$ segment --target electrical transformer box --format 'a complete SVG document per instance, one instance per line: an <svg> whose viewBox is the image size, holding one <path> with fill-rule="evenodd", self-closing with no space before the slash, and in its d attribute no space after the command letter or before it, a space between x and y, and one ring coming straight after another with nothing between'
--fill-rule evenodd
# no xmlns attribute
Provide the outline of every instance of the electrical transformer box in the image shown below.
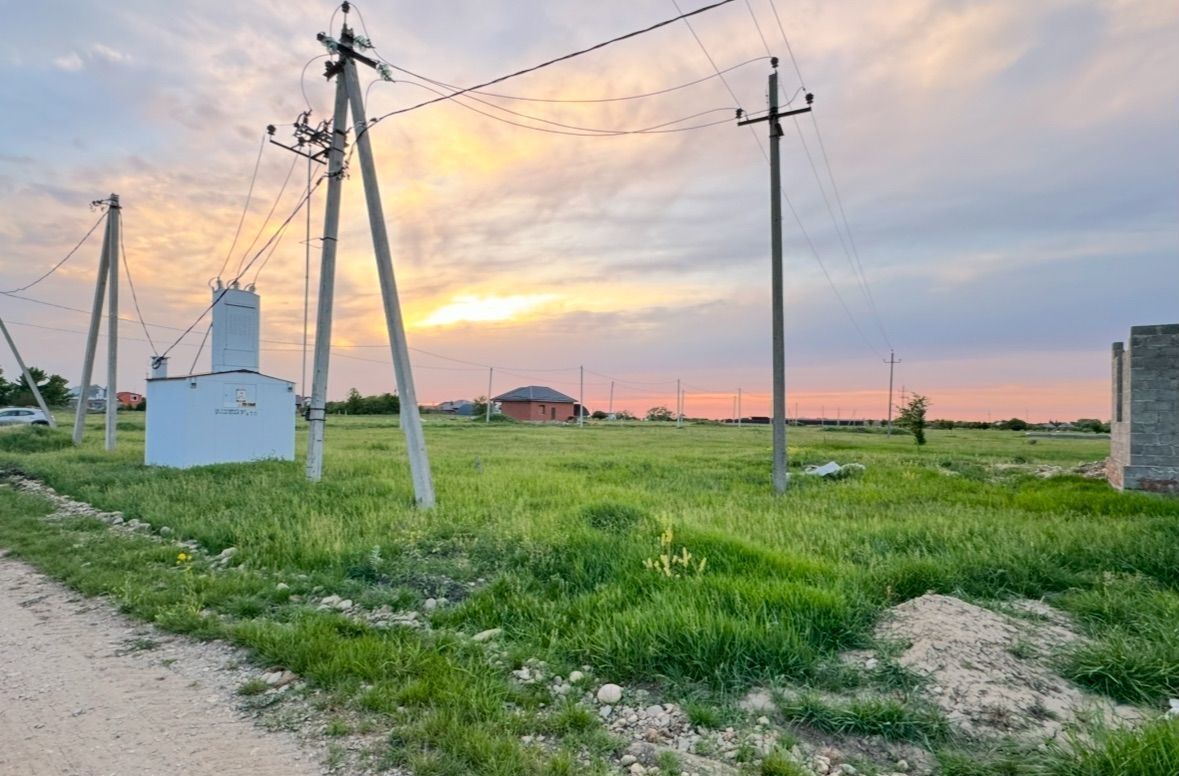
<svg viewBox="0 0 1179 776"><path fill-rule="evenodd" d="M145 450L145 464L182 468L219 463L244 462L269 459L294 460L295 402L294 383L248 370L240 369L203 374L147 380L147 432Z"/></svg>
<svg viewBox="0 0 1179 776"><path fill-rule="evenodd" d="M219 284L213 288L212 329L212 372L221 372L241 369L259 371L260 298L252 286L242 289L234 283L225 288Z"/></svg>

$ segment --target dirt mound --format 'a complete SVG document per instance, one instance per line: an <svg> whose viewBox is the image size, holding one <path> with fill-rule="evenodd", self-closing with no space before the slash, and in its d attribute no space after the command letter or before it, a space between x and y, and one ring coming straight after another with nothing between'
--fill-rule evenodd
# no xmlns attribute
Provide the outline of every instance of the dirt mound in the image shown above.
<svg viewBox="0 0 1179 776"><path fill-rule="evenodd" d="M1018 602L1011 607L1030 619L1008 616L944 595L928 594L895 607L877 629L878 638L908 645L897 661L928 680L924 691L956 727L973 736L1014 735L1031 739L1054 737L1082 715L1096 713L1111 723L1136 721L1142 717L1138 710L1085 693L1055 673L1048 662L1052 652L1081 638L1069 628L1066 616L1037 601Z"/></svg>

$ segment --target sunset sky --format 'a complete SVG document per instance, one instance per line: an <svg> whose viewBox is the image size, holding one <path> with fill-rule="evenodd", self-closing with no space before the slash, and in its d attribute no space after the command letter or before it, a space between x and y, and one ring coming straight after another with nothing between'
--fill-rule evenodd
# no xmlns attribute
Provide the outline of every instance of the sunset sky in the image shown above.
<svg viewBox="0 0 1179 776"><path fill-rule="evenodd" d="M899 357L896 385L930 396L932 417L1108 418L1109 347L1134 325L1179 322L1179 5L1172 0L804 2L773 0L808 90L841 198L835 199L811 116L784 124L782 183L816 249L785 210L788 403L803 416L881 417L886 413L889 344ZM779 57L784 101L801 87L769 0L739 0L690 20L708 55L683 22L489 88L497 94L556 100L588 100L647 93L714 76L712 57L737 99L717 77L660 96L614 102L447 101L384 120L371 129L420 400L429 403L486 394L489 366L495 366L494 394L532 383L578 395L578 366L586 368L586 406L605 409L612 379L615 410L673 406L676 378L687 386L687 414L727 417L740 387L744 414L768 414L770 389L769 210L765 123L750 131L731 120L687 132L590 137L535 131L478 114L469 107L530 127L559 128L495 109L494 105L564 125L618 129L709 124L765 108L768 49ZM314 122L328 117L333 86L322 78L321 44L336 5L329 1L1 2L7 33L1 43L0 292L26 285L60 259L99 217L88 204L115 191L122 199L126 253L151 336L162 351L200 314L233 240L266 124L288 124L310 103ZM358 4L379 56L416 73L459 87L482 82L677 15L673 0L588 3L569 0L386 0ZM344 185L330 397L394 390L358 164ZM305 221L300 213L257 278L263 306L263 372L300 382ZM78 382L87 315L0 295L0 309L29 362ZM98 232L63 269L23 295L79 309L89 308L99 253ZM228 277L261 226L295 157L267 145ZM151 349L135 320L121 324L119 389L142 390ZM434 96L419 80L399 75L368 90L368 114L377 116ZM301 198L307 168L298 161L259 246ZM172 349L171 374L189 371L206 323ZM312 200L313 312L325 190ZM843 203L856 251L836 231ZM120 312L136 317L124 277ZM0 366L14 380L17 365L5 348ZM685 12L708 3L678 0ZM857 282L856 253L868 286ZM208 370L207 348L194 371Z"/></svg>

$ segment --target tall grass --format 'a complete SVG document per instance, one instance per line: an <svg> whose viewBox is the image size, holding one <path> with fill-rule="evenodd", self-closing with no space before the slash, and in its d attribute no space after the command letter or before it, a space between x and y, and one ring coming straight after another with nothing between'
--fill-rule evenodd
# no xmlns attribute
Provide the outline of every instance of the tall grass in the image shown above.
<svg viewBox="0 0 1179 776"><path fill-rule="evenodd" d="M731 693L776 676L808 682L842 649L865 645L881 609L929 591L977 597L1046 596L1078 616L1091 637L1090 645L1063 658L1070 677L1119 698L1156 704L1177 690L1175 625L1179 622L1179 500L1113 491L1102 481L1035 477L1036 466L1069 466L1105 457L1105 440L1028 440L1011 432L931 431L923 449L903 438L790 429L792 470L831 459L865 463L865 473L836 483L796 474L784 498L769 489L769 437L766 428L689 427L680 431L654 424L591 424L583 428L427 420L426 430L440 502L433 512L414 510L402 435L393 420L379 418L331 419L324 482L310 486L297 463L215 466L177 472L143 467L141 417L127 418L117 454L102 453L96 432L80 450L0 432L0 467L27 471L69 494L172 530L214 554L231 545L246 572L231 577L204 574L184 599L174 587L173 561L149 546L113 551L111 540L92 538L68 552L83 524L48 530L18 517L0 519L0 541L89 592L113 593L136 613L179 629L234 638L332 688L371 685L361 700L384 713L412 707L421 712L401 727L405 753L427 772L528 772L538 761L518 747L496 744L507 727L505 678L456 640L352 630L338 619L306 612L273 596L274 579L287 580L298 593L318 587L366 602L407 606L431 596L453 601L432 616L436 629L459 634L500 627L513 651L563 665L591 664L600 677L622 682L696 682ZM660 551L659 536L670 525L675 548L707 562L703 573L666 576L643 566ZM491 737L454 740L446 727L458 720ZM200 610L224 613L230 625L213 626ZM460 699L475 692L487 702Z"/></svg>

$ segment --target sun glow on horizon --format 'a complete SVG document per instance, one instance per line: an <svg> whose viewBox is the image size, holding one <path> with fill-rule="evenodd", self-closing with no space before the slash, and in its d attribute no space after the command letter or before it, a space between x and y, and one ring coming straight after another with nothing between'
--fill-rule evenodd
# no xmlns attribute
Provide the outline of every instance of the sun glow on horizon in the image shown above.
<svg viewBox="0 0 1179 776"><path fill-rule="evenodd" d="M525 294L505 296L483 296L467 294L453 297L450 302L436 309L417 324L422 327L440 327L459 323L496 322L511 320L522 314L535 309L559 297L554 294Z"/></svg>

